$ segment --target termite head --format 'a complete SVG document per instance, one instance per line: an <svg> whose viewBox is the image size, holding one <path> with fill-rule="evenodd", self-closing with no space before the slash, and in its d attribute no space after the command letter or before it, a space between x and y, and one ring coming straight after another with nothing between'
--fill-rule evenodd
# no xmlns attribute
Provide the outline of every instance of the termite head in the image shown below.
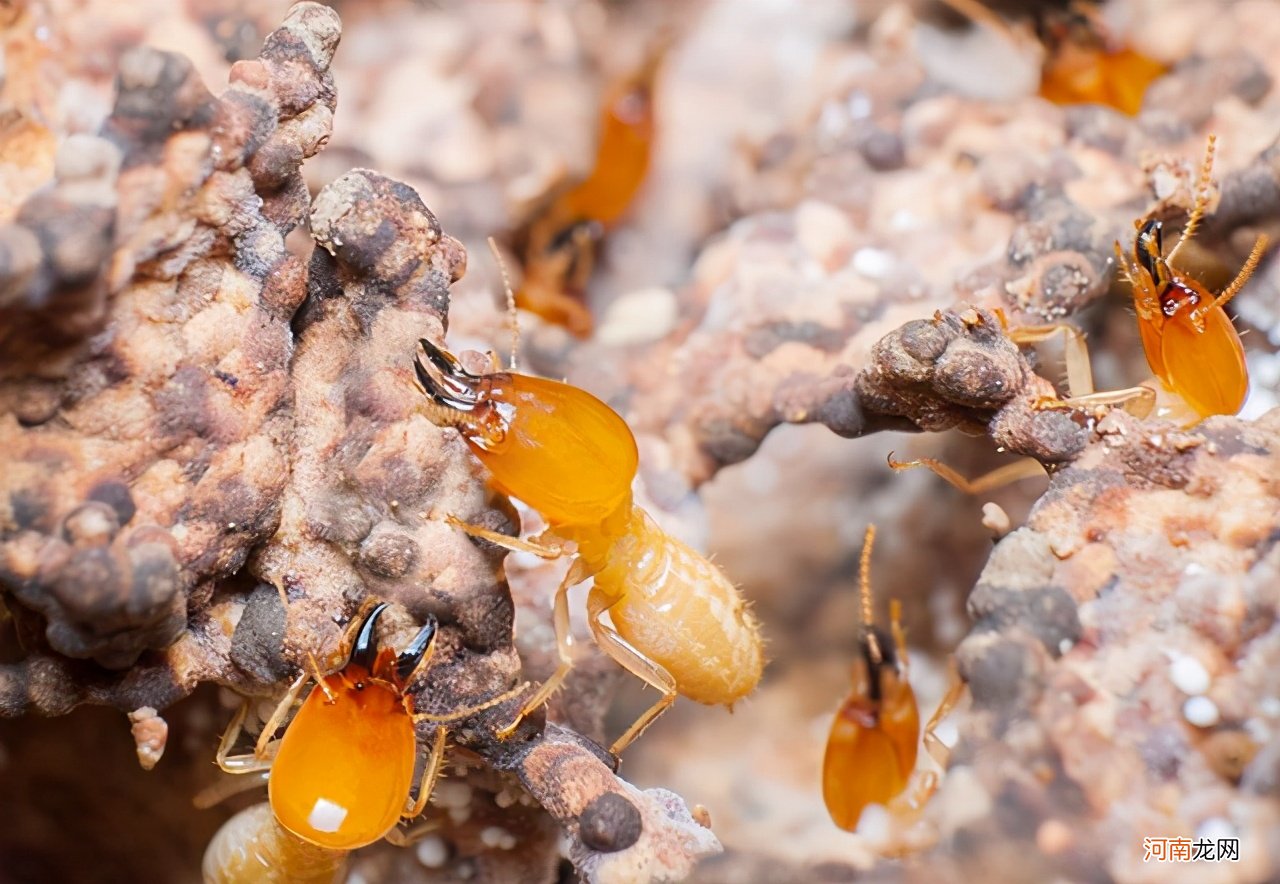
<svg viewBox="0 0 1280 884"><path fill-rule="evenodd" d="M464 369L455 357L424 339L414 370L429 401L424 410L436 424L456 427L478 458L491 472L494 486L539 511L551 525L598 525L618 512L629 512L631 484L638 468L636 441L625 421L605 403L585 391L566 383L512 372L475 375Z"/></svg>
<svg viewBox="0 0 1280 884"><path fill-rule="evenodd" d="M510 414L504 415L501 404L493 395L493 381L501 375L476 375L466 370L455 356L425 339L420 339L421 352L415 362L415 371L419 384L430 402L427 411L432 421L440 425L456 427L468 441L485 450L495 449L505 440L510 422Z"/></svg>

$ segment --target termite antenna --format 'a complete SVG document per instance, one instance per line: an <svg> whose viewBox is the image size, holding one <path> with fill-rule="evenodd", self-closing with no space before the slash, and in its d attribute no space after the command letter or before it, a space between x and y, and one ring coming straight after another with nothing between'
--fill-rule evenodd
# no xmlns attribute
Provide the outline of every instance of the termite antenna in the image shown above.
<svg viewBox="0 0 1280 884"><path fill-rule="evenodd" d="M509 370L513 372L517 371L517 356L520 338L519 324L515 297L506 265L494 237L491 236L486 240L501 274L505 293L508 319L511 331L511 346Z"/></svg>
<svg viewBox="0 0 1280 884"><path fill-rule="evenodd" d="M1207 140L1206 149L1195 188L1192 208L1179 240L1165 258L1170 265L1183 245L1194 236L1201 222L1209 200L1209 192L1212 185L1212 173L1216 143L1216 135L1210 134Z"/></svg>
<svg viewBox="0 0 1280 884"><path fill-rule="evenodd" d="M878 666L883 657L878 638L873 627L874 617L870 577L870 568L872 552L876 533L875 524L868 524L865 534L863 548L861 553L859 574L862 620L867 643L873 662Z"/></svg>

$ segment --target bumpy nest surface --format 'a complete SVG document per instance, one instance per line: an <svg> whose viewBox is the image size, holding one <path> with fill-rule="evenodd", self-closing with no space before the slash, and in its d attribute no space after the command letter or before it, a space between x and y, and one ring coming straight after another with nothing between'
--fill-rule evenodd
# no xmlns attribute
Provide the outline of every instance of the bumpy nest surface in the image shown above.
<svg viewBox="0 0 1280 884"><path fill-rule="evenodd" d="M329 138L336 98L329 67L341 30L334 12L304 2L267 39L260 58L233 66L229 91L216 100L179 55L139 48L123 59L117 101L99 137L70 139L59 154L54 185L31 196L4 230L0 441L6 452L0 508L0 576L25 654L0 670L0 710L62 714L83 702L163 709L205 681L270 698L314 656L330 658L346 623L367 594L391 599L418 618L433 612L444 624L432 664L415 691L418 710L441 713L477 704L513 687L521 666L512 644L513 604L496 555L432 516L448 514L510 529L506 507L494 510L465 445L415 412L418 396L410 366L416 337L443 335L451 284L463 274L466 254L409 187L370 171L345 174L311 201L299 169ZM442 788L441 806L462 788L438 837L451 846L430 879L510 880L517 867L527 880L555 879L560 822L572 861L590 880L664 880L685 875L694 858L719 846L676 797L664 791L642 792L615 778L595 744L534 717L507 743L492 733L513 714L518 698L455 726L459 767L474 774ZM318 244L309 266L285 248L285 235L306 219ZM156 741L155 718L142 713L141 746Z"/></svg>

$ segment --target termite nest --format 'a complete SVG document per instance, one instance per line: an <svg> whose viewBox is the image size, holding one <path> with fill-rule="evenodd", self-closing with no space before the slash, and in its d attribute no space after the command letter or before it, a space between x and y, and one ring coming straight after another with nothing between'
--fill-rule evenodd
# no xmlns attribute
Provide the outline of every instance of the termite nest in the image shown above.
<svg viewBox="0 0 1280 884"><path fill-rule="evenodd" d="M1092 4L996 5L974 22L924 3L704 3L676 12L645 4L259 4L209 0L180 7L29 0L4 12L0 147L0 709L0 867L15 880L200 880L202 856L278 833L260 776L221 777L213 764L220 733L243 712L242 757L296 679L341 673L366 604L383 600L376 644L397 652L434 622L431 653L404 689L420 757L442 745L440 777L409 848L378 842L331 859L362 881L928 880L972 877L1263 881L1276 878L1280 707L1276 262L1266 259L1227 307L1244 343L1251 390L1241 413L1191 423L1076 399L1055 341L1025 331L1065 320L1084 330L1098 392L1127 387L1151 375L1123 273L1163 283L1160 264L1199 203L1204 216L1173 269L1219 294L1280 219L1276 19L1258 4ZM640 469L631 493L659 533L708 552L766 637L762 686L724 711L679 701L616 758L607 749L656 700L588 639L602 602L570 601L574 665L547 704L526 705L558 665L551 601L567 566L506 552L503 539L566 524L492 479L451 420L430 420L413 366L421 338L478 378L506 370L564 380L613 408L635 433ZM963 694L935 733L948 747L919 807L869 806L841 833L823 808L823 746L869 627L898 624L897 600L922 721L937 707L953 665ZM897 477L884 462L934 457L976 476L1001 452L1034 458L1049 478L966 498L923 470ZM1150 864L1148 838L1237 845L1238 860ZM870 615L858 609L858 542L869 522L880 526ZM573 306L538 310L531 285L562 285ZM1218 138L1215 174L1202 187L1199 161L1210 133ZM502 301L504 275L520 305L518 346ZM1141 251L1142 225L1156 222L1168 241ZM645 133L625 154L610 133Z"/></svg>

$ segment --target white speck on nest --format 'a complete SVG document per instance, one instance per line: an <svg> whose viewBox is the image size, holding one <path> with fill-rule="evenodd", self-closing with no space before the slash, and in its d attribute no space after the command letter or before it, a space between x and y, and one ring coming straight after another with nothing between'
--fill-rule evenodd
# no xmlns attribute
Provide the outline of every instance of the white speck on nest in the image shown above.
<svg viewBox="0 0 1280 884"><path fill-rule="evenodd" d="M1175 687L1188 696L1202 695L1209 689L1211 682L1210 675L1204 665L1196 658L1192 656L1171 651L1170 677Z"/></svg>
<svg viewBox="0 0 1280 884"><path fill-rule="evenodd" d="M466 783L445 781L437 784L433 797L433 802L438 806L451 809L469 807L472 800L472 787Z"/></svg>
<svg viewBox="0 0 1280 884"><path fill-rule="evenodd" d="M415 848L417 858L420 864L427 868L435 869L442 868L448 860L449 851L448 846L444 839L437 835L428 835L419 842Z"/></svg>
<svg viewBox="0 0 1280 884"><path fill-rule="evenodd" d="M879 280L887 277L897 264L893 254L887 250L872 248L861 248L854 253L852 260L852 268L859 274L867 278Z"/></svg>
<svg viewBox="0 0 1280 884"><path fill-rule="evenodd" d="M995 502L989 501L982 505L982 523L995 537L1000 538L1008 534L1011 529L1011 521L1006 511Z"/></svg>
<svg viewBox="0 0 1280 884"><path fill-rule="evenodd" d="M504 788L494 795L494 802L497 807L501 809L505 809L514 805L517 801L519 796L518 791L508 787Z"/></svg>
<svg viewBox="0 0 1280 884"><path fill-rule="evenodd" d="M516 846L517 840L512 833L499 826L490 826L481 830L479 837L481 841L486 847L504 850L511 850Z"/></svg>
<svg viewBox="0 0 1280 884"><path fill-rule="evenodd" d="M1212 727L1220 721L1220 714L1217 706L1212 700L1204 696L1194 696L1187 699L1183 706L1183 714L1185 719L1194 726L1204 728Z"/></svg>
<svg viewBox="0 0 1280 884"><path fill-rule="evenodd" d="M1074 646L1074 642L1068 638L1063 638L1059 643L1058 647L1060 655L1064 655L1070 651Z"/></svg>
<svg viewBox="0 0 1280 884"><path fill-rule="evenodd" d="M1230 839L1238 837L1239 833L1236 827L1228 820L1222 817L1212 817L1203 821L1196 829L1195 836L1196 840L1209 840L1216 841L1220 839Z"/></svg>
<svg viewBox="0 0 1280 884"><path fill-rule="evenodd" d="M662 338L673 328L678 316L678 306L675 294L667 288L651 287L631 292L618 298L606 309L597 333L597 339L604 344L615 346L643 343Z"/></svg>

